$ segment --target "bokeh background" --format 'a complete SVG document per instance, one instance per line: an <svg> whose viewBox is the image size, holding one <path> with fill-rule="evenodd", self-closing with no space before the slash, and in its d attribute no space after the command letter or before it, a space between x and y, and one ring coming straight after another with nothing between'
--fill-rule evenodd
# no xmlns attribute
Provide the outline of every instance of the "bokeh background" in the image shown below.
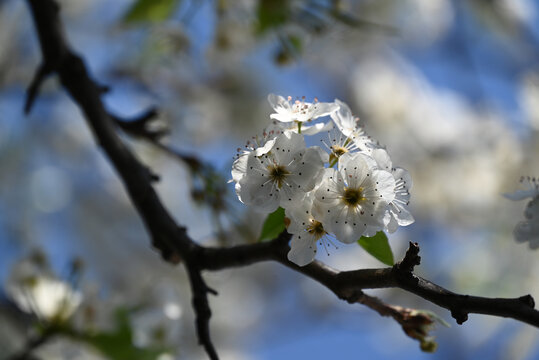
<svg viewBox="0 0 539 360"><path fill-rule="evenodd" d="M162 178L156 188L172 214L199 243L228 245L256 241L265 215L250 212L239 203L227 181L235 150L269 123L268 93L347 102L371 135L386 145L395 165L408 169L414 180L411 207L416 223L389 236L395 257L401 258L410 240L421 245L422 263L416 273L459 293L497 297L517 297L528 293L539 300L539 254L513 240L512 229L522 219L526 201L513 202L500 195L518 189L521 175L539 176L539 6L532 0L442 0L322 1L210 0L158 1L151 11L143 8L145 1L60 0L67 37L74 48L83 56L96 80L112 88L103 98L111 112L128 119L155 105L160 111L160 121L172 131L164 141L175 149L194 154L211 166L211 171L194 176L186 165L146 142L126 137L134 152ZM164 263L154 249L115 172L97 147L76 106L53 77L46 82L30 116L23 116L25 89L42 58L27 4L19 0L2 0L0 8L0 283L6 283L15 264L39 252L58 277L68 281L74 259L85 265L76 285L85 299L72 320L81 327L90 321L100 332L114 328L114 310L128 308L134 344L141 348L158 342L168 347L163 359L205 359L205 355L196 343L189 289L183 269ZM407 337L396 323L361 306L344 304L320 285L277 264L265 263L206 275L209 285L220 292L211 298L213 339L223 359L325 359L329 358L402 359L539 359L538 330L511 320L473 315L462 327L454 323L448 312L400 290L369 291L390 303L434 311L452 325L449 329L439 325L434 332L439 346L436 354L421 353L417 342ZM23 315L3 289L0 293L0 358L21 347L31 332L36 319ZM43 359L103 359L94 348L66 338L57 338L35 352ZM359 247L350 244L318 258L342 270L383 266Z"/></svg>

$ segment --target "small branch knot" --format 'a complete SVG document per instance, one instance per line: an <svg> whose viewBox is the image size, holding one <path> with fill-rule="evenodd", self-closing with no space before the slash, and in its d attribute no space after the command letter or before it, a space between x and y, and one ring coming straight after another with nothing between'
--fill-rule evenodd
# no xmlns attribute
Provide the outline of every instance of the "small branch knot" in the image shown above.
<svg viewBox="0 0 539 360"><path fill-rule="evenodd" d="M177 227L180 234L180 236L187 236L187 228L184 226L179 226Z"/></svg>
<svg viewBox="0 0 539 360"><path fill-rule="evenodd" d="M528 295L523 296L518 299L526 305L533 309L535 306L535 302L532 296L528 294Z"/></svg>
<svg viewBox="0 0 539 360"><path fill-rule="evenodd" d="M418 243L414 243L410 242L409 247L402 261L399 262L394 266L398 271L406 273L412 273L415 266L420 265L421 256L420 258L419 253L419 247Z"/></svg>
<svg viewBox="0 0 539 360"><path fill-rule="evenodd" d="M468 314L462 311L462 310L453 309L451 312L452 317L456 320L457 324L461 325L466 321L468 320Z"/></svg>
<svg viewBox="0 0 539 360"><path fill-rule="evenodd" d="M350 304L353 304L361 301L359 300L365 295L362 290L356 289L352 289L345 292L346 293L338 294L338 295L340 299L346 301Z"/></svg>
<svg viewBox="0 0 539 360"><path fill-rule="evenodd" d="M155 247L161 250L161 255L164 261L174 265L176 265L180 263L182 259L178 251L168 249L164 249L154 244Z"/></svg>

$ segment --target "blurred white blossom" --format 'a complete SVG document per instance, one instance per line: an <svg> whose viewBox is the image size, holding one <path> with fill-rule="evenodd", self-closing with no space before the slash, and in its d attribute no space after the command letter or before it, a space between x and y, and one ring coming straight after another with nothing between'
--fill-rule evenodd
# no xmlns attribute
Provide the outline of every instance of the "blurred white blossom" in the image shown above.
<svg viewBox="0 0 539 360"><path fill-rule="evenodd" d="M521 178L521 183L525 184L526 189L516 191L512 193L503 194L505 197L516 201L531 198L532 199L528 203L524 213L526 220L519 222L516 226L513 233L516 241L519 242L528 242L531 249L535 249L539 248L539 183L536 178L526 177Z"/></svg>
<svg viewBox="0 0 539 360"><path fill-rule="evenodd" d="M29 261L23 260L15 265L6 284L6 291L8 295L22 311L29 313L34 314L43 321L54 322L64 322L70 318L82 301L82 294L74 289L67 283L55 278L50 275L41 273L40 269Z"/></svg>

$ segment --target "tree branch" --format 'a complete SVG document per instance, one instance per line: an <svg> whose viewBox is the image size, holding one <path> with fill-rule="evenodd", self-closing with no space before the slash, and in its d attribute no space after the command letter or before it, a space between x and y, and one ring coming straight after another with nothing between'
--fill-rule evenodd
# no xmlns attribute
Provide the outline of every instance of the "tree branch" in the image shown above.
<svg viewBox="0 0 539 360"><path fill-rule="evenodd" d="M28 0L39 38L43 55L43 63L48 64L51 71L57 73L63 86L80 108L99 145L104 151L121 178L128 193L152 238L152 244L159 250L166 261L177 263L182 259L190 265L189 257L196 245L187 235L185 228L178 226L163 205L153 187L154 176L132 153L125 145L117 134L115 124L104 107L101 98L102 89L89 76L83 60L71 50L64 37L59 15L59 8L54 0ZM202 331L200 319L210 318L205 314L197 314L197 327L204 338L199 338L211 357L216 358L216 354L212 354L208 332ZM203 282L199 275L193 274L196 269L188 266L195 300L200 304L200 286ZM201 311L204 306L195 306L195 311Z"/></svg>
<svg viewBox="0 0 539 360"><path fill-rule="evenodd" d="M211 360L218 360L218 356L210 337L209 322L211 315L211 310L208 301L207 295L210 293L214 295L218 295L216 291L208 287L201 275L201 272L195 262L188 262L186 266L193 294L192 300L192 304L196 314L196 318L195 322L199 344L203 346Z"/></svg>
<svg viewBox="0 0 539 360"><path fill-rule="evenodd" d="M146 137L158 146L167 149L157 141L161 134L149 131L147 126L155 114L151 111L135 120L133 124L126 124L123 120L109 115L101 101L102 87L97 85L89 76L83 60L71 50L64 36L59 16L59 8L54 0L28 0L39 38L43 55L43 62L27 93L27 100L25 108L29 111L37 95L39 86L48 74L57 73L62 85L80 107L89 126L93 132L95 139L117 171L155 246L166 261L176 264L182 261L188 273L193 295L193 307L196 314L196 327L199 340L212 360L218 358L209 334L209 321L211 313L206 294L216 292L207 286L201 274L203 270L217 271L226 268L244 266L263 261L276 261L317 281L331 290L340 298L351 303L359 302L370 307L384 316L389 315L400 323L407 332L405 325L409 319L418 320L416 316L412 316L410 310L385 304L380 300L364 294L362 289L381 288L400 288L449 310L459 324L465 321L469 313L476 313L513 318L539 328L539 312L534 309L534 299L529 295L514 299L478 297L456 294L413 274L413 269L420 261L418 244L411 244L403 260L391 268L338 271L317 260L301 268L287 260L289 235L286 231L271 242L225 248L203 247L195 243L187 234L185 228L177 225L160 200L152 185L156 177L133 154L126 146L116 132L118 126L134 135Z"/></svg>
<svg viewBox="0 0 539 360"><path fill-rule="evenodd" d="M36 360L37 358L32 355L32 352L52 339L54 335L54 331L48 331L36 336L31 337L26 343L23 349L19 352L10 356L5 360Z"/></svg>
<svg viewBox="0 0 539 360"><path fill-rule="evenodd" d="M249 265L256 261L274 260L317 281L331 290L341 299L351 302L356 302L363 289L390 288L400 288L423 298L441 307L448 309L459 324L467 320L467 315L473 313L512 318L539 327L539 311L534 309L535 304L533 299L529 294L518 298L489 298L456 294L412 273L413 265L419 265L419 246L412 242L402 261L396 264L392 268L370 269L364 269L349 271L338 271L316 260L304 267L300 267L289 261L286 256L288 248L282 237L268 243L245 245L224 249L214 248L199 248L199 266L203 269L214 271L230 267L244 266Z"/></svg>

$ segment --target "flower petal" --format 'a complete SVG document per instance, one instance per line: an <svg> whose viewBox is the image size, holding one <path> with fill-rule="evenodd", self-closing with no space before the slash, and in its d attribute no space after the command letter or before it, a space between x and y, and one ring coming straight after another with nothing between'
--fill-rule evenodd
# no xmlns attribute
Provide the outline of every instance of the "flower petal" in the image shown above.
<svg viewBox="0 0 539 360"><path fill-rule="evenodd" d="M295 162L295 167L291 168L292 172L290 179L304 191L310 191L318 181L319 177L318 175L322 172L324 163L321 157L321 151L319 147L309 147L305 152L301 160Z"/></svg>
<svg viewBox="0 0 539 360"><path fill-rule="evenodd" d="M346 137L350 137L354 132L357 127L356 119L354 118L350 109L347 104L335 98L335 103L340 106L338 110L330 114L331 117L337 127Z"/></svg>
<svg viewBox="0 0 539 360"><path fill-rule="evenodd" d="M300 266L304 266L308 264L314 260L316 253L316 249L317 247L315 238L307 232L302 233L293 236L290 245L291 249L288 253L287 258L292 262Z"/></svg>
<svg viewBox="0 0 539 360"><path fill-rule="evenodd" d="M277 137L274 145L272 149L273 154L275 159L279 165L288 166L292 163L293 160L299 160L303 155L305 151L305 141L303 135L292 132L285 132Z"/></svg>
<svg viewBox="0 0 539 360"><path fill-rule="evenodd" d="M503 196L511 200L516 201L531 197L536 193L533 189L527 189L525 190L516 190L515 192L511 193L504 193Z"/></svg>
<svg viewBox="0 0 539 360"><path fill-rule="evenodd" d="M333 123L331 122L328 122L324 123L317 123L313 125L309 126L303 125L301 130L302 134L307 135L314 135L320 133L318 132L326 131L330 131L333 127Z"/></svg>
<svg viewBox="0 0 539 360"><path fill-rule="evenodd" d="M339 158L339 172L343 177L347 183L348 187L355 188L359 188L363 183L366 178L368 173L370 177L371 168L369 167L362 154L356 153L346 153Z"/></svg>
<svg viewBox="0 0 539 360"><path fill-rule="evenodd" d="M367 227L367 224L361 221L357 216L352 209L346 209L343 213L344 216L340 216L339 220L335 220L329 225L329 229L333 232L338 240L344 243L353 243L358 240L364 233Z"/></svg>
<svg viewBox="0 0 539 360"><path fill-rule="evenodd" d="M337 202L341 202L340 200L344 191L344 182L340 173L335 170L331 168L325 168L322 176L322 180L318 188L315 192L315 198L317 202L329 204L332 206Z"/></svg>
<svg viewBox="0 0 539 360"><path fill-rule="evenodd" d="M240 154L233 164L231 173L232 179L235 182L239 182L244 175L246 173L247 169L248 152L243 152L245 153Z"/></svg>
<svg viewBox="0 0 539 360"><path fill-rule="evenodd" d="M530 248L535 249L539 247L539 226L536 222L530 221L520 221L516 226L513 232L516 242L529 242Z"/></svg>
<svg viewBox="0 0 539 360"><path fill-rule="evenodd" d="M371 154L372 158L374 158L377 164L379 169L385 170L389 172L391 172L392 166L392 162L386 150L384 149L378 148L380 149L374 149Z"/></svg>

